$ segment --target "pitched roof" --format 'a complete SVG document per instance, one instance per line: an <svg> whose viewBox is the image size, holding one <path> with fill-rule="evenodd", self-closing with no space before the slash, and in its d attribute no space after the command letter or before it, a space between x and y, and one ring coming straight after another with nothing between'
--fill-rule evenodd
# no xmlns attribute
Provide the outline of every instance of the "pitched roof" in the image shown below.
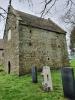
<svg viewBox="0 0 75 100"><path fill-rule="evenodd" d="M12 8L13 12L16 16L20 17L21 20L19 21L23 24L28 25L39 28L47 30L52 31L59 33L67 33L65 31L56 24L51 20L50 19L46 19L39 17L29 14L23 12L13 9L13 6Z"/></svg>

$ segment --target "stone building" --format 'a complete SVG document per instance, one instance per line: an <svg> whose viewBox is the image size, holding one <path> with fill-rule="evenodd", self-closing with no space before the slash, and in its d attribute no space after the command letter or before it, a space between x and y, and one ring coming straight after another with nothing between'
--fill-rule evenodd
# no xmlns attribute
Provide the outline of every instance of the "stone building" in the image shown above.
<svg viewBox="0 0 75 100"><path fill-rule="evenodd" d="M0 65L4 65L3 64L4 52L3 53L4 49L4 43L3 39L0 39Z"/></svg>
<svg viewBox="0 0 75 100"><path fill-rule="evenodd" d="M8 13L6 23L4 35L4 60L5 70L7 73L11 73L21 75L25 74L29 72L30 72L32 66L37 66L38 69L41 69L43 65L44 66L47 65L54 68L58 68L64 66L68 66L68 56L66 42L66 32L49 19L45 19L38 17L22 12L15 10L11 5L8 9Z"/></svg>

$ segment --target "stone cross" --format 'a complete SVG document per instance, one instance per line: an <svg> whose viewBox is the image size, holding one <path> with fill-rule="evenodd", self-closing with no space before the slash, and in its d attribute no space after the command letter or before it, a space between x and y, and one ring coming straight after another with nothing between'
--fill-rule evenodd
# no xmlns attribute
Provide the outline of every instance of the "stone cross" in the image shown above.
<svg viewBox="0 0 75 100"><path fill-rule="evenodd" d="M43 89L46 91L52 91L53 89L52 83L51 74L50 67L46 66L44 66L42 72L43 79L42 86L43 84Z"/></svg>

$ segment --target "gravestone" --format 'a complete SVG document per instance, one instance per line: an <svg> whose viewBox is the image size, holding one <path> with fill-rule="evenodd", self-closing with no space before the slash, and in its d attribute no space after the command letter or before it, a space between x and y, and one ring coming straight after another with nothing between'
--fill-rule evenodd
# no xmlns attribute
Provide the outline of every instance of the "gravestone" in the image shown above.
<svg viewBox="0 0 75 100"><path fill-rule="evenodd" d="M61 69L62 81L63 86L64 96L71 99L71 100L75 100L75 90L74 77L74 73L73 68L65 67L67 68L63 68Z"/></svg>
<svg viewBox="0 0 75 100"><path fill-rule="evenodd" d="M46 66L44 66L42 71L43 83L42 81L43 89L43 90L48 91L52 91L53 89L52 83L51 74L50 67Z"/></svg>
<svg viewBox="0 0 75 100"><path fill-rule="evenodd" d="M34 65L32 68L32 81L33 83L37 83L37 69Z"/></svg>

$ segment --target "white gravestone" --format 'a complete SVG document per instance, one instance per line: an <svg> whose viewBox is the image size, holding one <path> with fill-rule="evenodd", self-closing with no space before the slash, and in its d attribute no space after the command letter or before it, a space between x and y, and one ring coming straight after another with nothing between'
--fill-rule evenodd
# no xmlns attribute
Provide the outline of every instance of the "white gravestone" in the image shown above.
<svg viewBox="0 0 75 100"><path fill-rule="evenodd" d="M46 66L44 66L42 72L43 79L42 86L43 84L43 89L46 91L52 91L53 89L52 83L51 74L50 67Z"/></svg>

